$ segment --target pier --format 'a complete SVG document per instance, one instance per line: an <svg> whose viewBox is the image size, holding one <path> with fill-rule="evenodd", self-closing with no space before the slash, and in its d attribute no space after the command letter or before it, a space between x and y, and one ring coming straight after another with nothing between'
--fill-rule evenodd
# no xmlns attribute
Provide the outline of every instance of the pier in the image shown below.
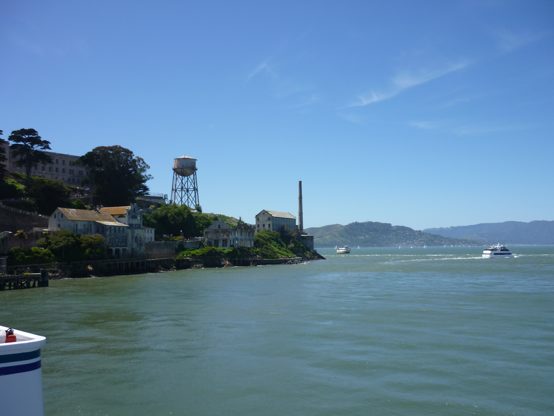
<svg viewBox="0 0 554 416"><path fill-rule="evenodd" d="M0 291L7 290L26 289L40 287L48 287L49 283L49 275L47 271L42 271L39 273L25 273L17 275L0 275Z"/></svg>
<svg viewBox="0 0 554 416"><path fill-rule="evenodd" d="M208 256L201 258L183 258L177 259L173 257L152 259L137 258L96 260L45 264L23 265L8 267L9 274L0 274L0 291L32 288L49 286L49 279L57 279L66 277L75 278L81 277L100 276L126 275L195 268L204 268L234 266L253 266L301 263L304 259L297 257L274 259L264 259L252 257L241 257L228 260L217 256Z"/></svg>

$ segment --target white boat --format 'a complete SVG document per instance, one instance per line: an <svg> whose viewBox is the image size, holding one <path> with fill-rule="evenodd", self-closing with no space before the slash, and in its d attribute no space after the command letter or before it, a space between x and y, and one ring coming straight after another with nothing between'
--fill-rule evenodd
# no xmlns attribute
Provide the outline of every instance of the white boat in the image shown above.
<svg viewBox="0 0 554 416"><path fill-rule="evenodd" d="M336 249L336 253L339 254L348 254L352 251L351 250L348 246L343 246L341 247L337 247Z"/></svg>
<svg viewBox="0 0 554 416"><path fill-rule="evenodd" d="M40 350L45 345L45 337L6 327L0 325L0 414L8 416L40 416L44 415L43 402L41 360Z"/></svg>
<svg viewBox="0 0 554 416"><path fill-rule="evenodd" d="M485 258L502 258L511 257L512 255L511 251L505 246L500 244L498 244L490 246L483 250L482 257Z"/></svg>

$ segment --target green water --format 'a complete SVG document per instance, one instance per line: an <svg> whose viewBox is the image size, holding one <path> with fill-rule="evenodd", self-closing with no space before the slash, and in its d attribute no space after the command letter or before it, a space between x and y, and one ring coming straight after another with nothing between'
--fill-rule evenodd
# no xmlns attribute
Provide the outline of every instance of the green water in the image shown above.
<svg viewBox="0 0 554 416"><path fill-rule="evenodd" d="M55 281L46 289L0 292L0 323L47 336L48 342L42 353L46 415L500 415L553 415L554 407L554 247L511 247L517 257L510 259L480 259L480 249L464 248L434 249L354 249L351 255L339 256L325 250L328 260L297 265L181 271L161 274Z"/></svg>

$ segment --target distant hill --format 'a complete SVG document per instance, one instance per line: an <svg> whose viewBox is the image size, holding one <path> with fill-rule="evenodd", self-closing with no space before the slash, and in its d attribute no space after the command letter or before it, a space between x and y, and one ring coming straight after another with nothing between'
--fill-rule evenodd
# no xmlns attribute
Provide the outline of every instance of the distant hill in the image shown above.
<svg viewBox="0 0 554 416"><path fill-rule="evenodd" d="M343 245L371 247L412 246L464 245L475 244L475 242L461 239L454 239L436 235L429 234L421 231L417 231L405 226L393 226L387 223L371 222L356 222L346 225L341 225L337 224L320 227L315 227L304 230L315 237L315 244L319 247L331 247Z"/></svg>
<svg viewBox="0 0 554 416"><path fill-rule="evenodd" d="M509 244L554 244L554 221L542 221L522 222L511 221L499 223L486 223L473 225L442 228L433 228L424 230L425 232L451 238L458 238L475 240L484 243L491 244L499 242Z"/></svg>

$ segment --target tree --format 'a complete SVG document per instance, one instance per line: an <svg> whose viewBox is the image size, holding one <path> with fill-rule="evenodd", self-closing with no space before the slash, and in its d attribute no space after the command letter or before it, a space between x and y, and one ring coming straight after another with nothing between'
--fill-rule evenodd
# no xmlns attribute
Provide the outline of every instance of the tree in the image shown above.
<svg viewBox="0 0 554 416"><path fill-rule="evenodd" d="M0 137L0 181L1 179L2 181L5 176L6 170L6 163L7 159L6 156L5 147L6 141ZM0 136L2 136L4 131L0 130L0 131Z"/></svg>
<svg viewBox="0 0 554 416"><path fill-rule="evenodd" d="M121 146L102 146L94 148L79 159L79 163L87 168L87 182L92 188L93 203L111 206L126 205L135 201L137 196L145 195L148 191L146 182L153 177L146 173L150 166L142 158L134 155L132 151Z"/></svg>
<svg viewBox="0 0 554 416"><path fill-rule="evenodd" d="M24 248L14 247L9 250L8 255L8 261L7 259L9 265L36 264L40 264L51 263L55 261L55 258L51 251L45 248L40 247Z"/></svg>
<svg viewBox="0 0 554 416"><path fill-rule="evenodd" d="M27 181L28 183L26 191L28 196L34 200L39 213L45 215L51 215L54 210L58 207L70 206L70 198L71 190L65 185L62 182L38 177L34 177Z"/></svg>
<svg viewBox="0 0 554 416"><path fill-rule="evenodd" d="M19 166L25 168L26 177L29 178L32 168L37 166L40 163L47 163L51 162L51 157L43 152L50 149L50 142L41 138L41 137L35 129L19 129L12 132L8 138L11 143L10 147L17 158L16 163Z"/></svg>
<svg viewBox="0 0 554 416"><path fill-rule="evenodd" d="M62 230L48 235L44 238L38 241L38 245L49 250L55 256L56 260L67 262L106 258L107 252L107 246L104 237L100 235L78 235L65 230Z"/></svg>
<svg viewBox="0 0 554 416"><path fill-rule="evenodd" d="M196 235L196 224L195 219L190 209L184 205L178 206L180 205L171 204L173 205L163 205L144 215L144 225L155 228L156 237L159 238L164 235L182 235L186 237L191 237Z"/></svg>

